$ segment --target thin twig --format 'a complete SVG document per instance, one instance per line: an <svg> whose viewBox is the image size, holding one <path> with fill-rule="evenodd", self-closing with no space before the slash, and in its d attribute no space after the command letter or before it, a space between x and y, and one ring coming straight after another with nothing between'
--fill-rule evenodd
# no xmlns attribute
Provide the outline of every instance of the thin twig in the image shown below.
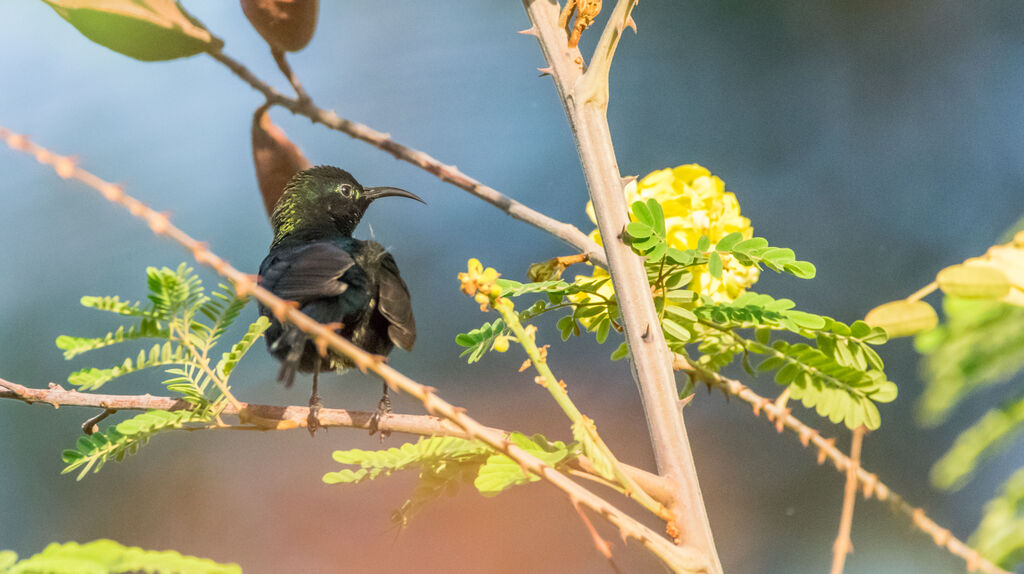
<svg viewBox="0 0 1024 574"><path fill-rule="evenodd" d="M522 0L533 27L523 33L536 36L548 65L543 71L552 76L574 135L610 266L609 270L618 301L630 354L634 378L639 388L659 472L677 484L676 497L670 510L676 521L678 538L703 553L713 574L718 574L722 571L700 489L678 397L671 357L659 323L644 264L620 238L629 218L604 104L583 86L583 59L578 49L569 47L565 31L559 27L558 4L547 0ZM626 22L633 1L620 0L606 25L617 29ZM621 30L612 34L606 29L595 52L610 58Z"/></svg>
<svg viewBox="0 0 1024 574"><path fill-rule="evenodd" d="M304 116L315 122L370 144L391 154L398 159L410 163L427 171L443 181L450 183L497 207L511 217L529 224L549 233L584 253L597 265L608 266L604 250L575 226L559 221L541 213L464 174L455 165L446 165L426 153L403 145L393 140L389 134L377 131L366 125L338 117L336 113L316 107L311 101L292 98L285 96L263 81L242 64L221 52L211 52L210 56L223 64L252 87L263 94L269 104L281 106L295 114Z"/></svg>
<svg viewBox="0 0 1024 574"><path fill-rule="evenodd" d="M720 389L729 395L736 396L750 405L756 417L764 412L768 420L776 422L781 419L784 427L795 432L804 448L813 445L817 450L819 465L829 459L838 471L845 472L850 466L850 459L836 447L834 438L825 438L816 430L799 420L786 409L778 409L774 401L761 396L740 382L706 370L694 364L681 355L676 355L676 368L687 372L700 381ZM935 544L965 561L969 572L980 571L986 574L1011 574L987 559L928 517L923 509L911 505L899 494L893 491L873 473L860 467L856 469L857 478L865 498L874 497L880 501L886 502L893 512L908 517L914 526L931 537Z"/></svg>
<svg viewBox="0 0 1024 574"><path fill-rule="evenodd" d="M297 76L293 71L289 63L285 52L276 48L271 48L272 55L279 69L292 86L296 93L300 102L308 102L312 105L311 99L303 87Z"/></svg>
<svg viewBox="0 0 1024 574"><path fill-rule="evenodd" d="M866 428L862 425L852 431L852 439L848 465L846 471L846 478L839 530L833 548L833 559L831 574L842 574L846 557L853 550L851 538L851 534L855 503L858 486L857 472L860 467L861 448Z"/></svg>
<svg viewBox="0 0 1024 574"><path fill-rule="evenodd" d="M407 393L420 401L429 413L447 419L466 432L469 437L487 445L517 462L524 471L538 476L564 492L571 501L577 501L602 516L616 527L624 539L633 538L679 573L708 571L704 556L694 548L677 546L605 500L573 481L567 476L509 441L506 435L481 424L467 414L465 409L455 406L440 398L434 388L419 384L337 334L331 328L316 321L257 284L250 275L241 272L199 242L171 223L167 215L157 212L125 193L121 187L110 183L78 167L71 158L57 155L0 126L0 137L13 149L31 154L41 163L52 166L59 176L77 180L96 190L108 200L124 207L134 216L146 221L154 234L169 238L189 251L198 263L208 266L230 281L240 296L252 296L269 308L279 320L291 323L312 337L316 342L348 357L364 372L371 371L380 377L392 388Z"/></svg>
<svg viewBox="0 0 1024 574"><path fill-rule="evenodd" d="M593 525L586 513L585 509L575 501L571 503L590 534L593 543L595 547L608 561L612 569L616 574L620 574L621 571L615 561L611 549L611 544L604 539Z"/></svg>

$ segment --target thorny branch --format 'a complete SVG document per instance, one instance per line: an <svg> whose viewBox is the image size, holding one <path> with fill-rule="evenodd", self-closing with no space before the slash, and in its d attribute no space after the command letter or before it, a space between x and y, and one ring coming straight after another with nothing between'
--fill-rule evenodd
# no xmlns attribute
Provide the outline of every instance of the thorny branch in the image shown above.
<svg viewBox="0 0 1024 574"><path fill-rule="evenodd" d="M627 24L635 0L618 0L594 53L599 66L583 73L583 59L578 49L569 47L565 31L559 25L558 3L547 0L522 0L532 26L523 32L536 37L549 67L542 70L553 78L574 136L610 266L609 270L617 297L630 352L633 375L639 389L659 473L676 483L676 495L670 510L680 530L672 536L694 547L703 554L713 574L718 574L722 571L701 492L678 397L671 356L662 332L643 263L619 237L629 219L623 188L606 114L607 100L598 97L607 91L607 70L622 30Z"/></svg>
<svg viewBox="0 0 1024 574"><path fill-rule="evenodd" d="M342 118L332 111L324 110L314 105L311 100L287 97L259 78L241 63L218 51L209 55L223 64L252 87L263 94L269 104L281 106L295 114L304 116L315 122L370 144L391 154L398 159L410 163L427 171L442 180L458 187L495 206L510 216L547 232L584 253L595 263L607 267L607 262L604 250L576 227L543 214L462 173L456 166L443 163L424 152L402 145L391 138L390 134L381 132L363 124Z"/></svg>
<svg viewBox="0 0 1024 574"><path fill-rule="evenodd" d="M122 187L108 182L78 167L71 158L57 155L31 142L27 138L0 127L0 137L13 149L31 154L41 163L52 166L58 175L65 179L76 179L97 191L109 201L123 206L134 216L146 221L154 234L168 237L189 251L198 263L208 266L230 281L240 296L252 296L271 309L279 320L291 323L313 337L317 343L349 357L360 370L372 372L382 378L389 387L407 393L420 401L429 413L447 419L466 432L469 437L487 445L517 462L524 471L540 477L564 492L572 504L582 504L615 525L624 539L633 538L677 572L707 572L707 565L701 553L689 547L677 546L605 500L573 481L567 476L514 444L502 433L481 424L467 414L464 408L454 406L441 398L432 387L419 384L337 334L255 283L252 277L236 269L199 242L171 223L167 215L157 212L124 192ZM245 421L248 413L243 409L238 415Z"/></svg>
<svg viewBox="0 0 1024 574"><path fill-rule="evenodd" d="M850 458L835 446L835 438L824 438L819 432L793 416L788 408L758 394L740 382L700 368L681 355L675 355L675 367L688 373L703 383L718 388L729 395L738 397L752 407L754 416L759 416L763 411L768 420L776 423L779 430L788 429L795 433L804 447L812 445L817 449L818 463L830 460L838 471L844 472L851 466ZM987 559L928 517L923 509L911 505L900 495L893 491L874 474L869 472L862 467L858 467L856 473L857 479L865 498L873 497L887 504L893 512L907 516L915 527L930 536L936 545L963 559L969 572L980 571L986 574L1010 574Z"/></svg>

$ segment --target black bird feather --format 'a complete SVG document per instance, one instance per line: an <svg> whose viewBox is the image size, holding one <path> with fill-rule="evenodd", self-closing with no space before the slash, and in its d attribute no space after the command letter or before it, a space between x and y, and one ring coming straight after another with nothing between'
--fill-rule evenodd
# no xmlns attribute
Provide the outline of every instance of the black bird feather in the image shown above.
<svg viewBox="0 0 1024 574"><path fill-rule="evenodd" d="M275 208L272 219L275 235L269 253L260 266L260 284L281 298L295 302L302 311L319 322L341 324L339 334L369 353L386 357L395 346L410 351L417 337L409 291L391 254L378 242L353 239L352 233L371 202L380 197L395 196L420 199L411 193L394 188L363 188L348 172L329 166L318 166L298 173L292 178ZM268 317L272 323L266 334L269 352L282 363L277 379L290 388L298 372L313 372L314 380L309 426L311 433L320 425L315 415L320 407L316 378L320 371L345 369L355 365L346 356L329 351L326 357L321 357L314 343L304 332L289 324L280 324L270 309L260 304L260 314ZM378 410L378 418L388 410L387 386Z"/></svg>

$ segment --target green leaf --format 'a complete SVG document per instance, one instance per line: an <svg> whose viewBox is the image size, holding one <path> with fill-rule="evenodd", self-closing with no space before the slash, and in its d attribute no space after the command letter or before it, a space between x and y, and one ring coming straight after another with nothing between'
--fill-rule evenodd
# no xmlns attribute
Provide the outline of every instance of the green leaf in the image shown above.
<svg viewBox="0 0 1024 574"><path fill-rule="evenodd" d="M92 296L83 296L80 301L81 305L85 307L114 313L127 316L155 319L164 318L150 309L142 309L140 302L122 301L116 296L106 296L102 297Z"/></svg>
<svg viewBox="0 0 1024 574"><path fill-rule="evenodd" d="M820 350L802 343L793 345L785 341L775 341L771 347L751 342L747 342L747 348L752 352L769 355L769 359L758 365L758 371L777 370L775 378L778 383L789 385L791 397L801 400L805 407L815 408L819 415L827 417L834 422L844 421L851 429L862 424L873 430L881 423L874 402L890 402L896 398L897 389L895 384L887 380L880 371L864 371L841 364Z"/></svg>
<svg viewBox="0 0 1024 574"><path fill-rule="evenodd" d="M732 247L732 252L740 254L746 254L759 252L761 250L768 248L769 243L766 239L759 237L752 237L752 238L739 242Z"/></svg>
<svg viewBox="0 0 1024 574"><path fill-rule="evenodd" d="M732 251L733 247L739 243L742 239L742 233L738 232L731 232L720 240L714 249L718 252L728 252Z"/></svg>
<svg viewBox="0 0 1024 574"><path fill-rule="evenodd" d="M172 0L42 0L89 39L112 50L141 61L159 61L186 57L201 53L219 51L223 46L223 42L214 36L197 20L185 11L179 3Z"/></svg>
<svg viewBox="0 0 1024 574"><path fill-rule="evenodd" d="M80 480L91 470L98 472L109 459L120 461L128 454L133 454L154 435L165 430L182 427L189 422L209 420L209 415L186 410L170 411L150 410L126 420L111 428L78 438L75 449L63 451L62 460L68 465L63 469L62 474L80 470L75 480Z"/></svg>
<svg viewBox="0 0 1024 574"><path fill-rule="evenodd" d="M204 329L200 339L201 344L209 348L224 334L237 318L249 301L249 297L238 297L233 289L223 284L219 284L219 290L212 292L212 298L208 299L199 306L199 311L213 323Z"/></svg>
<svg viewBox="0 0 1024 574"><path fill-rule="evenodd" d="M923 301L916 301L900 300L881 305L869 311L864 320L867 324L884 329L889 337L893 338L912 335L935 327L938 321L938 317L931 305Z"/></svg>
<svg viewBox="0 0 1024 574"><path fill-rule="evenodd" d="M974 392L1008 381L1016 374L1024 370L1024 308L1000 302L987 300L972 300L947 297L944 302L945 323L934 330L918 335L915 342L918 351L925 355L922 372L926 383L918 413L922 424L935 425L946 419L954 407Z"/></svg>
<svg viewBox="0 0 1024 574"><path fill-rule="evenodd" d="M1001 488L998 496L986 503L982 520L969 541L970 546L987 558L1011 572L1024 556L1024 488L1024 469L1018 469Z"/></svg>
<svg viewBox="0 0 1024 574"><path fill-rule="evenodd" d="M64 335L60 336L56 339L56 346L63 351L65 359L71 359L80 354L97 349L128 341L150 338L166 339L170 336L169 331L160 327L156 321L147 318L142 320L138 326L131 326L126 330L124 326L119 327L116 331L108 333L102 337L76 337Z"/></svg>
<svg viewBox="0 0 1024 574"><path fill-rule="evenodd" d="M700 252L705 252L709 250L710 246L710 239L705 235L703 235L699 238L696 250Z"/></svg>
<svg viewBox="0 0 1024 574"><path fill-rule="evenodd" d="M613 351L610 357L611 361L617 361L623 359L629 355L629 351L627 343L623 342Z"/></svg>
<svg viewBox="0 0 1024 574"><path fill-rule="evenodd" d="M333 453L334 460L342 464L359 466L367 472L354 471L350 469L324 474L323 481L328 484L351 483L370 480L412 467L420 467L439 464L443 462L454 463L468 463L474 461L478 464L491 453L490 448L478 442L454 437L422 437L416 442L381 450L369 451L360 449L340 450Z"/></svg>
<svg viewBox="0 0 1024 574"><path fill-rule="evenodd" d="M655 224L655 219L647 203L643 201L636 201L631 206L631 210L637 221L646 225L651 228L653 228Z"/></svg>
<svg viewBox="0 0 1024 574"><path fill-rule="evenodd" d="M957 490L969 480L980 463L1009 447L1024 430L1024 398L1019 398L988 412L978 421L959 435L950 450L939 459L934 466L931 473L932 482L936 487L948 490Z"/></svg>
<svg viewBox="0 0 1024 574"><path fill-rule="evenodd" d="M81 544L75 542L50 544L42 551L10 567L4 574L78 573L103 574L111 573L144 572L154 574L241 574L242 570L239 565L231 563L218 563L209 559L183 555L175 551L151 551L136 547L128 547L111 540L101 539Z"/></svg>
<svg viewBox="0 0 1024 574"><path fill-rule="evenodd" d="M147 354L145 350L140 351L134 363L129 357L121 365L105 369L91 368L83 369L69 375L68 382L82 390L95 390L114 379L147 368L179 364L184 360L185 353L183 348L168 341L162 344L154 345Z"/></svg>
<svg viewBox="0 0 1024 574"><path fill-rule="evenodd" d="M461 333L456 336L455 343L467 349L460 354L460 358L468 355L467 363L471 364L480 360L486 352L492 349L498 337L506 335L508 331L502 319L498 319L491 323L486 323L479 328L465 333Z"/></svg>
<svg viewBox="0 0 1024 574"><path fill-rule="evenodd" d="M795 262L785 264L783 267L785 271L799 278L808 279L814 278L816 274L816 268L812 263L804 261L793 261Z"/></svg>
<svg viewBox="0 0 1024 574"><path fill-rule="evenodd" d="M517 297L526 294L546 292L559 293L563 292L570 287L570 284L560 280L555 280L527 283L522 283L507 279L499 278L496 282L498 286L502 288L502 297Z"/></svg>
<svg viewBox="0 0 1024 574"><path fill-rule="evenodd" d="M494 496L510 487L540 480L537 476L525 473L518 463L502 454L495 453L490 456L480 468L474 483L478 491L485 496ZM509 434L509 439L512 443L552 466L557 466L573 456L573 448L559 441L549 442L540 434L529 437L517 432Z"/></svg>
<svg viewBox="0 0 1024 574"><path fill-rule="evenodd" d="M987 265L971 265L961 264L948 267L940 271L937 276L936 281L939 287L946 295L965 298L975 298L998 299L1003 297L1009 293L1011 284L1004 273L998 269Z"/></svg>
<svg viewBox="0 0 1024 574"><path fill-rule="evenodd" d="M641 240L650 237L654 231L648 224L640 222L632 222L626 225L626 231L634 240Z"/></svg>
<svg viewBox="0 0 1024 574"><path fill-rule="evenodd" d="M246 333L241 340L232 347L230 351L223 354L215 369L218 374L225 379L230 377L231 373L237 364L252 346L263 334L270 326L270 321L264 316L260 316L255 322L251 324Z"/></svg>
<svg viewBox="0 0 1024 574"><path fill-rule="evenodd" d="M718 252L714 252L709 256L708 269L711 276L717 279L722 279L723 263L720 255Z"/></svg>

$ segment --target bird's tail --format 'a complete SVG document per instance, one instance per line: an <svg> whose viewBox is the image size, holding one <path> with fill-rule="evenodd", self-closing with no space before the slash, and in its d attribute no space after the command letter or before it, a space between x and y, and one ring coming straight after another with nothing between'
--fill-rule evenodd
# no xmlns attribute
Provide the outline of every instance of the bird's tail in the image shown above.
<svg viewBox="0 0 1024 574"><path fill-rule="evenodd" d="M274 343L271 353L281 349L286 352L281 361L281 366L276 380L284 383L287 388L292 386L296 375L305 346L308 337L303 331L289 324L283 334Z"/></svg>

